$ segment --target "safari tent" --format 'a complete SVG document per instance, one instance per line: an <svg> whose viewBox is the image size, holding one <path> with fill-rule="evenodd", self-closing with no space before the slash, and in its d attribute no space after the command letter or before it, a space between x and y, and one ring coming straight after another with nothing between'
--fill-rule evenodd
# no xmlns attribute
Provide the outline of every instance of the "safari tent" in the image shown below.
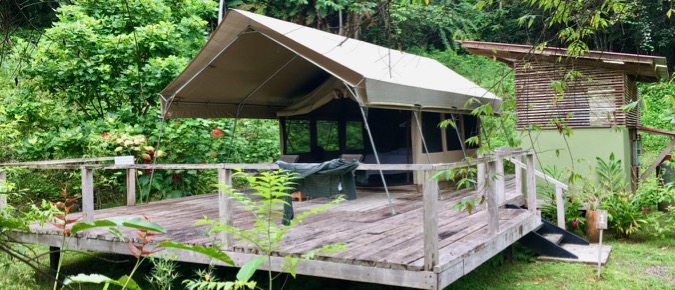
<svg viewBox="0 0 675 290"><path fill-rule="evenodd" d="M481 104L490 104L496 112L502 102L499 98L434 60L307 27L239 10L230 10L205 46L179 76L160 93L164 118L262 118L279 120L281 136L281 154L299 155L299 162L319 162L338 157L343 154L363 154L365 163L386 163L403 164L452 162L475 154L475 147L464 144L466 139L477 134L479 121L468 113ZM387 183L419 183L419 178L407 172L389 172ZM444 129L438 127L439 122L452 117L457 126ZM377 176L370 176L367 183L378 182Z"/></svg>

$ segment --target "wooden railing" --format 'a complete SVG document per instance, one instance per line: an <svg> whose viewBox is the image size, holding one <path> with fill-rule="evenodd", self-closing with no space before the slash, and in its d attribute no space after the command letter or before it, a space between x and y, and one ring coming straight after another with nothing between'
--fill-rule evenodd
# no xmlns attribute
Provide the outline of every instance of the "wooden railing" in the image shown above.
<svg viewBox="0 0 675 290"><path fill-rule="evenodd" d="M499 234L499 207L505 203L505 189L503 160L526 158L527 204L530 211L536 212L536 199L534 157L534 151L510 150L497 152L475 160L441 164L360 164L355 170L391 170L424 171L424 176L422 197L423 202L424 260L424 269L430 271L439 264L438 208L439 192L438 180L431 178L435 173L441 170L449 170L477 166L479 171L478 182L480 189L484 191L487 202L488 234L493 235ZM178 169L189 170L194 169L209 170L216 170L219 184L232 185L232 170L276 170L280 167L275 164L134 164L126 165L104 164L73 164L51 161L41 163L37 162L27 163L0 164L0 167L23 167L45 169L57 169L80 170L82 178L82 207L83 221L90 222L94 220L94 201L93 178L94 170L125 170L127 187L126 198L126 206L133 206L136 202L136 192L135 179L137 170L174 170ZM219 222L232 225L233 201L226 193L224 187L218 187ZM233 235L227 231L219 237L226 248L231 249L233 242ZM516 188L522 189L521 178L516 178Z"/></svg>
<svg viewBox="0 0 675 290"><path fill-rule="evenodd" d="M532 169L537 177L539 177L552 184L555 186L555 199L557 219L557 224L559 228L565 229L565 207L563 199L564 191L568 191L569 186L542 172L535 169ZM524 164L520 161L514 158L508 158L507 160L515 165L516 165L515 170L516 179L522 178L522 169L529 170L529 164ZM519 194L523 189L516 186L516 190Z"/></svg>

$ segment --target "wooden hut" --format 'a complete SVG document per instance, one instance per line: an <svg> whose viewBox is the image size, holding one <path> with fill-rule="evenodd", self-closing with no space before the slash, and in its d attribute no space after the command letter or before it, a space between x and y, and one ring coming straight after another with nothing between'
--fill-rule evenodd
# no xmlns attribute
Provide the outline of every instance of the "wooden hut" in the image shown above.
<svg viewBox="0 0 675 290"><path fill-rule="evenodd" d="M639 106L633 106L640 96L635 82L654 82L668 75L665 57L594 51L590 51L578 56L571 56L566 49L545 47L540 48L524 45L471 41L462 41L462 47L471 53L488 57L505 63L514 68L516 107L516 126L520 133L524 148L532 148L539 152L538 157L544 166L568 167L582 173L595 166L597 157L607 160L611 153L623 161L626 173L636 180L639 168L640 143L638 131L640 124Z"/></svg>

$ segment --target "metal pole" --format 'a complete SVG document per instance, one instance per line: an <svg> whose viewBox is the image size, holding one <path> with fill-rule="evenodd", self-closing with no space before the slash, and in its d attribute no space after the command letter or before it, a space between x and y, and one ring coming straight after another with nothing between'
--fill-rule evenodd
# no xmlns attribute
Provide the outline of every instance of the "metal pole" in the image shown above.
<svg viewBox="0 0 675 290"><path fill-rule="evenodd" d="M599 243L598 248L598 262L597 275L597 279L600 280L601 273L602 255L602 244L603 234L604 230L600 229Z"/></svg>
<svg viewBox="0 0 675 290"><path fill-rule="evenodd" d="M373 151L377 164L380 165L380 160L368 122L365 112L364 105L362 101L358 95L355 89L352 92L352 88L345 83L345 85L350 92L355 98L359 104L359 106L364 123ZM380 174L387 198L389 206L393 215L397 214L396 213L395 209L392 202L391 198L382 169L378 169Z"/></svg>
<svg viewBox="0 0 675 290"><path fill-rule="evenodd" d="M219 25L222 21L224 6L223 0L220 0L219 2L218 19L218 23Z"/></svg>

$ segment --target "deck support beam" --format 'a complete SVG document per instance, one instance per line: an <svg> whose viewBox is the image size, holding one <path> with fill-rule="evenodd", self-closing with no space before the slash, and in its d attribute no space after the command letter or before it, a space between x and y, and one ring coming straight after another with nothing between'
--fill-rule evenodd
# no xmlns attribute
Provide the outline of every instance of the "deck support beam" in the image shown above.
<svg viewBox="0 0 675 290"><path fill-rule="evenodd" d="M82 166L81 169L81 178L82 182L81 186L82 200L82 220L85 222L93 222L94 218L94 204L93 181L93 169Z"/></svg>
<svg viewBox="0 0 675 290"><path fill-rule="evenodd" d="M489 161L487 164L487 193L486 200L487 198L488 218L488 233L492 235L499 233L499 218L498 183L495 176L498 171L497 167L498 163L495 161Z"/></svg>
<svg viewBox="0 0 675 290"><path fill-rule="evenodd" d="M58 266L60 261L61 254L60 252L61 248L59 247L50 246L49 249L49 264L50 270L52 275L56 275L56 274L58 270Z"/></svg>
<svg viewBox="0 0 675 290"><path fill-rule="evenodd" d="M218 168L218 182L219 186L218 191L219 195L219 222L224 225L233 226L233 221L232 217L233 209L233 203L232 199L227 192L227 188L231 186L232 182L232 172L230 169ZM227 231L220 233L220 237L221 245L226 249L230 249L233 245L233 240L232 233Z"/></svg>
<svg viewBox="0 0 675 290"><path fill-rule="evenodd" d="M131 206L136 204L136 169L132 168L128 168L130 169L126 169L126 204L127 206Z"/></svg>
<svg viewBox="0 0 675 290"><path fill-rule="evenodd" d="M439 246L438 223L438 181L433 177L433 171L424 171L423 200L423 218L424 240L424 271L430 271L439 263Z"/></svg>

